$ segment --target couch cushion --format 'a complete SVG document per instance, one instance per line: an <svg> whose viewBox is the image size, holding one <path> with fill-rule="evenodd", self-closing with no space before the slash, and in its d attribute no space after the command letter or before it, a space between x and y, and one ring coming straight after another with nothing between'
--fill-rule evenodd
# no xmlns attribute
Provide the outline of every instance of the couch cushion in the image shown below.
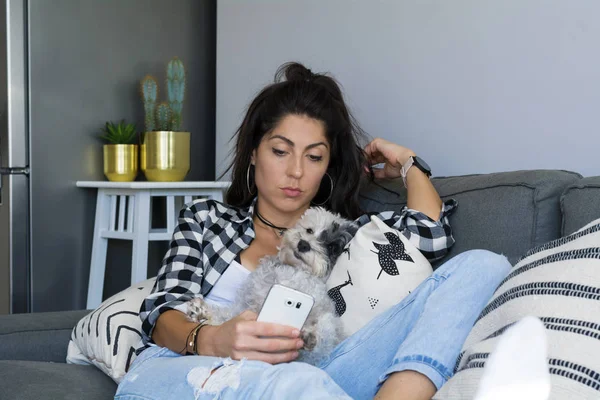
<svg viewBox="0 0 600 400"><path fill-rule="evenodd" d="M82 399L91 400L108 400L113 399L117 387L113 380L108 377L95 367L44 362L26 361L13 361L1 360L0 365L0 398L26 400L53 399L78 400Z"/></svg>
<svg viewBox="0 0 600 400"><path fill-rule="evenodd" d="M512 263L528 249L561 236L560 196L566 187L580 179L581 175L573 172L556 170L528 170L487 174L432 178L432 182L443 199L454 198L459 202L456 212L449 217L456 242L446 260L455 255L470 249L486 249L506 255ZM400 210L406 203L406 192L400 179L395 179L370 185L361 192L361 206L367 211Z"/></svg>
<svg viewBox="0 0 600 400"><path fill-rule="evenodd" d="M567 187L561 198L562 224L562 236L565 236L576 231L590 222L600 217L600 176L590 177L582 179Z"/></svg>
<svg viewBox="0 0 600 400"><path fill-rule="evenodd" d="M4 315L0 316L0 359L11 360L20 360L65 362L70 335L73 328L80 319L90 311L84 310L72 311Z"/></svg>

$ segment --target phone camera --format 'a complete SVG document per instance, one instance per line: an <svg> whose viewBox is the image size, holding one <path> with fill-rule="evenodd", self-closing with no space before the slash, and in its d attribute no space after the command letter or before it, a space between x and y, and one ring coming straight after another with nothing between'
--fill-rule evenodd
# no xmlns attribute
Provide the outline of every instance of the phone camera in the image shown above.
<svg viewBox="0 0 600 400"><path fill-rule="evenodd" d="M291 299L287 299L285 303L287 305L285 306L292 307L293 305L293 301Z"/></svg>

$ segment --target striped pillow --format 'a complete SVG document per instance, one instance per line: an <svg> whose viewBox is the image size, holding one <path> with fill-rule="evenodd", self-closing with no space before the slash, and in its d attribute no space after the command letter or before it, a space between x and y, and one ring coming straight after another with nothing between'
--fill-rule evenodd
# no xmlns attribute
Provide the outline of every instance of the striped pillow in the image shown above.
<svg viewBox="0 0 600 400"><path fill-rule="evenodd" d="M519 260L505 280L500 284L494 295L477 320L464 345L456 365L455 374L436 394L435 399L472 399L478 386L486 360L497 344L498 338L506 329L524 317L530 315L539 317L545 326L548 337L548 363L552 385L550 399L595 399L600 397L600 218L574 233L531 250Z"/></svg>
<svg viewBox="0 0 600 400"><path fill-rule="evenodd" d="M81 319L73 329L67 352L66 362L71 364L94 365L110 377L117 383L121 381L136 356L135 349L141 346L141 321L138 315L142 301L148 296L157 278L153 277L130 287L105 300L100 306Z"/></svg>

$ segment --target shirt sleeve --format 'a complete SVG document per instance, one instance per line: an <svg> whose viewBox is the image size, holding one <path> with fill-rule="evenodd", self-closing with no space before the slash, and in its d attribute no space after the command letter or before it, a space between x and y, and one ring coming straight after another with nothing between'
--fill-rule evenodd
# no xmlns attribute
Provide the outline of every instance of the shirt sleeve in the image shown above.
<svg viewBox="0 0 600 400"><path fill-rule="evenodd" d="M375 215L389 226L401 232L411 243L415 245L429 261L434 261L444 257L455 242L449 222L448 218L455 210L457 206L456 200L450 199L443 203L439 218L435 220L421 212L409 208L405 206L400 212L390 211L377 212L365 214L355 221L361 226L369 222L372 215Z"/></svg>
<svg viewBox="0 0 600 400"><path fill-rule="evenodd" d="M163 312L175 309L185 313L187 309L186 303L200 293L201 286L204 276L204 268L202 262L203 227L209 211L209 207L205 201L195 201L181 210L178 220L178 224L174 231L169 248L162 262L162 266L158 272L157 279L150 295L146 297L142 303L139 314L142 321L142 338L145 344L151 341L151 336L157 319Z"/></svg>

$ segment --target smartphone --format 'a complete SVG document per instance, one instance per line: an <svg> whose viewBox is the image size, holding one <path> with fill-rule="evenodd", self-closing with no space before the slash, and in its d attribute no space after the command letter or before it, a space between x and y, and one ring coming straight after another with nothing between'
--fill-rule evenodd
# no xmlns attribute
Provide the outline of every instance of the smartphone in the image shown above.
<svg viewBox="0 0 600 400"><path fill-rule="evenodd" d="M293 327L299 330L301 330L314 304L314 299L312 296L279 284L274 284L271 288L263 304L258 316L257 321L270 322Z"/></svg>

